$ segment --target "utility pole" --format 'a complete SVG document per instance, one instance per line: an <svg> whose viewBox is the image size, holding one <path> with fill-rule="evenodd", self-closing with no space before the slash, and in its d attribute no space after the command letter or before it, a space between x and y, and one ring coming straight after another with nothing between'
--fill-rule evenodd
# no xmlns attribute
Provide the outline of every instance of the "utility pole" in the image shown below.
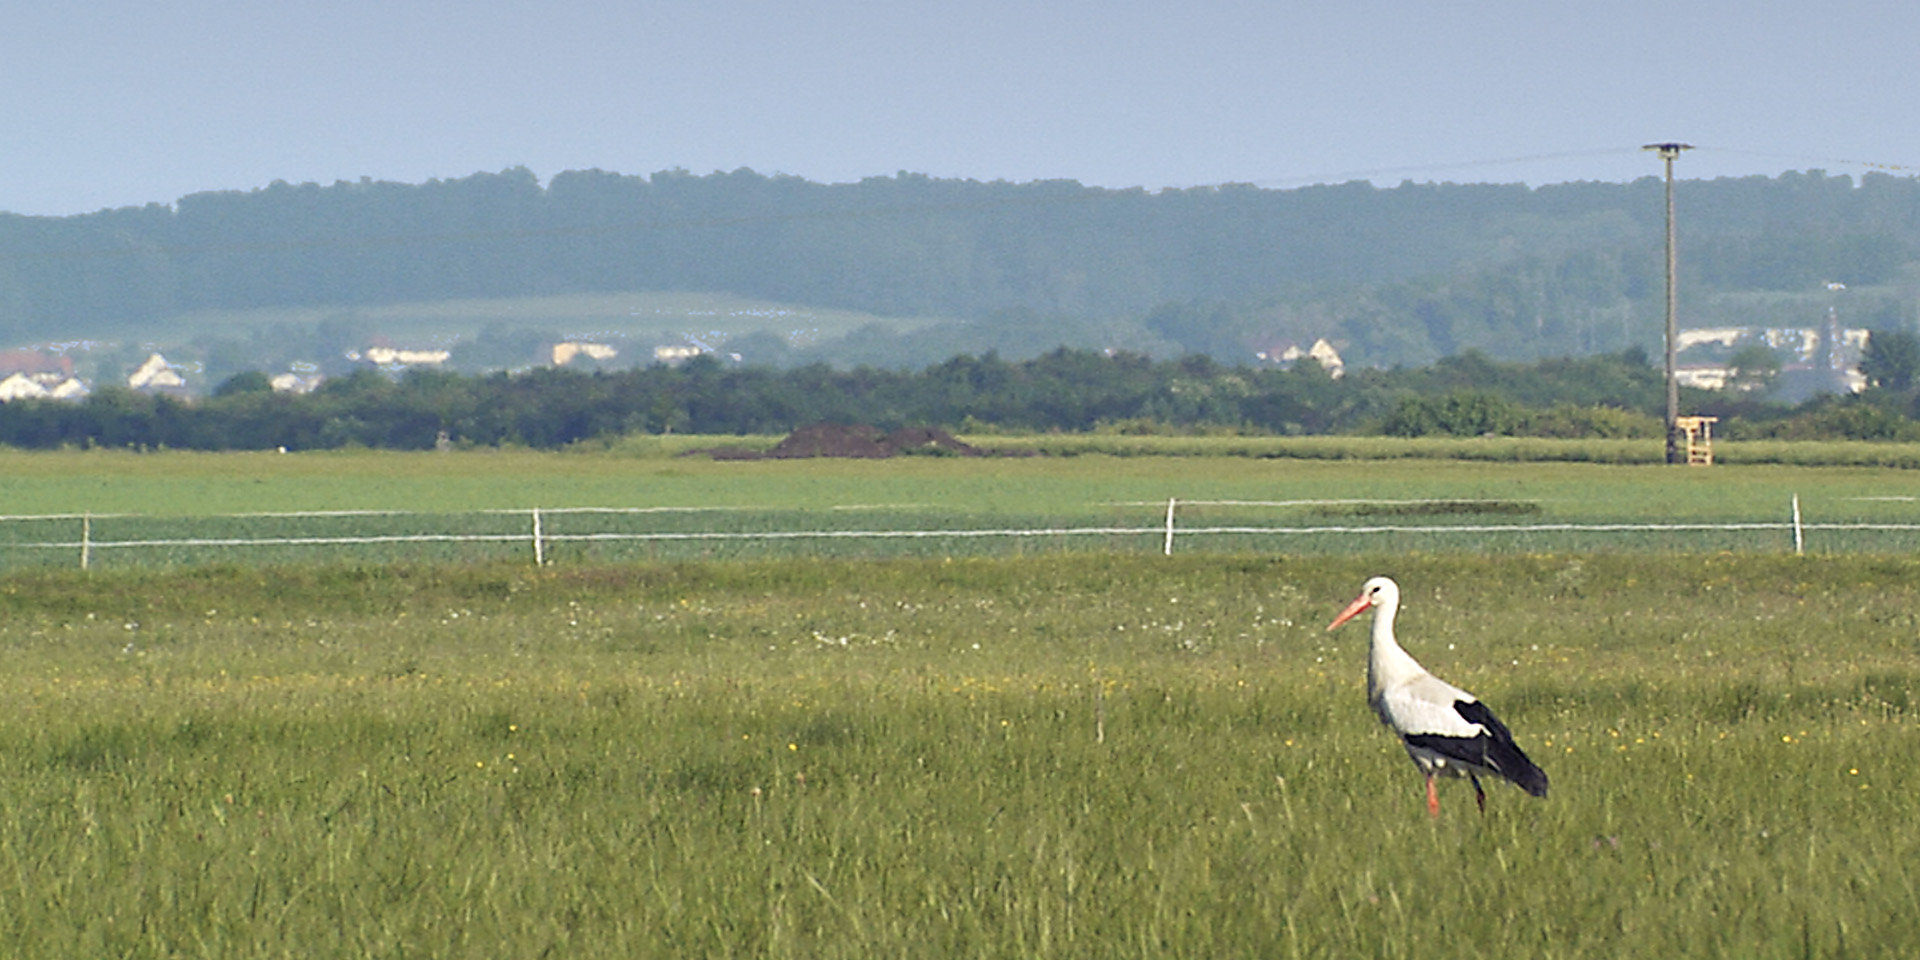
<svg viewBox="0 0 1920 960"><path fill-rule="evenodd" d="M1673 161L1685 150L1692 149L1692 145L1678 142L1647 144L1642 149L1657 151L1664 163L1665 172L1666 226L1666 281L1665 373L1666 383L1666 464L1683 464L1687 462L1679 437L1679 407L1676 362L1678 333L1677 328L1677 290Z"/></svg>

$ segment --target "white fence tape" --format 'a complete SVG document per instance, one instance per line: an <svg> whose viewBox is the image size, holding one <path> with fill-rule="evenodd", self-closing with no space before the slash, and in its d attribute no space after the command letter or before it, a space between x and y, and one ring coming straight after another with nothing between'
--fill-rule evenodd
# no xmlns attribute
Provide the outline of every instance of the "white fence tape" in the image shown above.
<svg viewBox="0 0 1920 960"><path fill-rule="evenodd" d="M1171 555L1177 538L1236 536L1300 537L1459 534L1493 536L1534 534L1699 533L1789 532L1793 551L1804 553L1806 534L1813 532L1920 532L1920 523L1804 522L1796 495L1789 520L1744 522L1643 522L1456 524L1372 524L1177 526L1178 508L1197 506L1283 507L1319 505L1446 503L1460 501L1166 501L1164 522L1155 526L1061 526L1036 528L874 529L735 531L609 531L578 533L557 532L544 520L565 514L682 514L731 512L751 508L667 507L617 508L588 507L474 511L463 514L435 514L402 510L246 513L197 518L157 517L135 514L5 515L0 522L77 521L78 540L0 543L0 554L10 550L77 550L83 568L95 561L101 551L161 548L309 547L449 543L528 543L535 563L546 563L549 544L566 543L947 539L1158 536L1163 554ZM530 517L531 533L417 533L326 536L261 536L101 539L95 525L102 519L195 520L434 516L445 517L481 515ZM832 510L906 509L900 505L862 505Z"/></svg>

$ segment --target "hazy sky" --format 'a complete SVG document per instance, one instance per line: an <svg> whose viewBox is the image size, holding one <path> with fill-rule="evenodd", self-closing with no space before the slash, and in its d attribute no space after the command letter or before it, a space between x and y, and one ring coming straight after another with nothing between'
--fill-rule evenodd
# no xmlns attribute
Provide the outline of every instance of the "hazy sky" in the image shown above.
<svg viewBox="0 0 1920 960"><path fill-rule="evenodd" d="M541 177L587 167L626 173L751 169L833 183L903 171L984 180L1074 179L1090 185L1151 188L1244 181L1278 188L1349 179L1544 183L1657 175L1661 166L1640 144L1681 139L1700 146L1675 166L1681 179L1816 169L1920 175L1920 4L1890 0L1676 0L1395 2L991 0L650 0L361 0L285 5L249 0L97 0L83 4L20 3L0 15L0 211L53 215L172 200L191 192L368 178L413 182L526 165Z"/></svg>

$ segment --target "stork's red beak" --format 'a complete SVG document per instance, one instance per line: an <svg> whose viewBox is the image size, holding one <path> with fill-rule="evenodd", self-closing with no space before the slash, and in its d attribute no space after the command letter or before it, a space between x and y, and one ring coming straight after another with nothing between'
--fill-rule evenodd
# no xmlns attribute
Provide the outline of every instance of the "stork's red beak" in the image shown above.
<svg viewBox="0 0 1920 960"><path fill-rule="evenodd" d="M1362 594L1343 610L1327 627L1328 632L1337 628L1370 606L1372 601L1372 594Z"/></svg>

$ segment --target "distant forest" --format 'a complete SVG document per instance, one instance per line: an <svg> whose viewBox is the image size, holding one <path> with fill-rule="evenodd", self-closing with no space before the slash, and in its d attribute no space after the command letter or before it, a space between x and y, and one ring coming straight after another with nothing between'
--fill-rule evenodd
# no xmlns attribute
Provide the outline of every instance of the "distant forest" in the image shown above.
<svg viewBox="0 0 1920 960"><path fill-rule="evenodd" d="M911 333L876 333L831 355L794 356L793 362L917 369L963 354L1031 358L1056 348L1129 351L1161 359L1201 353L1227 364L1253 363L1258 352L1328 337L1352 367L1416 367L1473 350L1502 363L1659 349L1664 319L1664 183L1651 176L1629 184L1324 186L1279 190L1232 186L1160 191L1095 189L1070 181L1016 183L934 179L909 173L832 185L744 170L700 176L676 170L638 177L594 170L559 173L544 185L526 169L414 184L367 181L194 194L166 204L55 218L0 215L0 345L18 345L134 328L161 344L185 312L645 290L701 291L939 321ZM1837 299L1827 285L1843 283L1846 327L1920 330L1920 180L1875 173L1856 179L1813 172L1679 184L1683 325L1812 326Z"/></svg>

